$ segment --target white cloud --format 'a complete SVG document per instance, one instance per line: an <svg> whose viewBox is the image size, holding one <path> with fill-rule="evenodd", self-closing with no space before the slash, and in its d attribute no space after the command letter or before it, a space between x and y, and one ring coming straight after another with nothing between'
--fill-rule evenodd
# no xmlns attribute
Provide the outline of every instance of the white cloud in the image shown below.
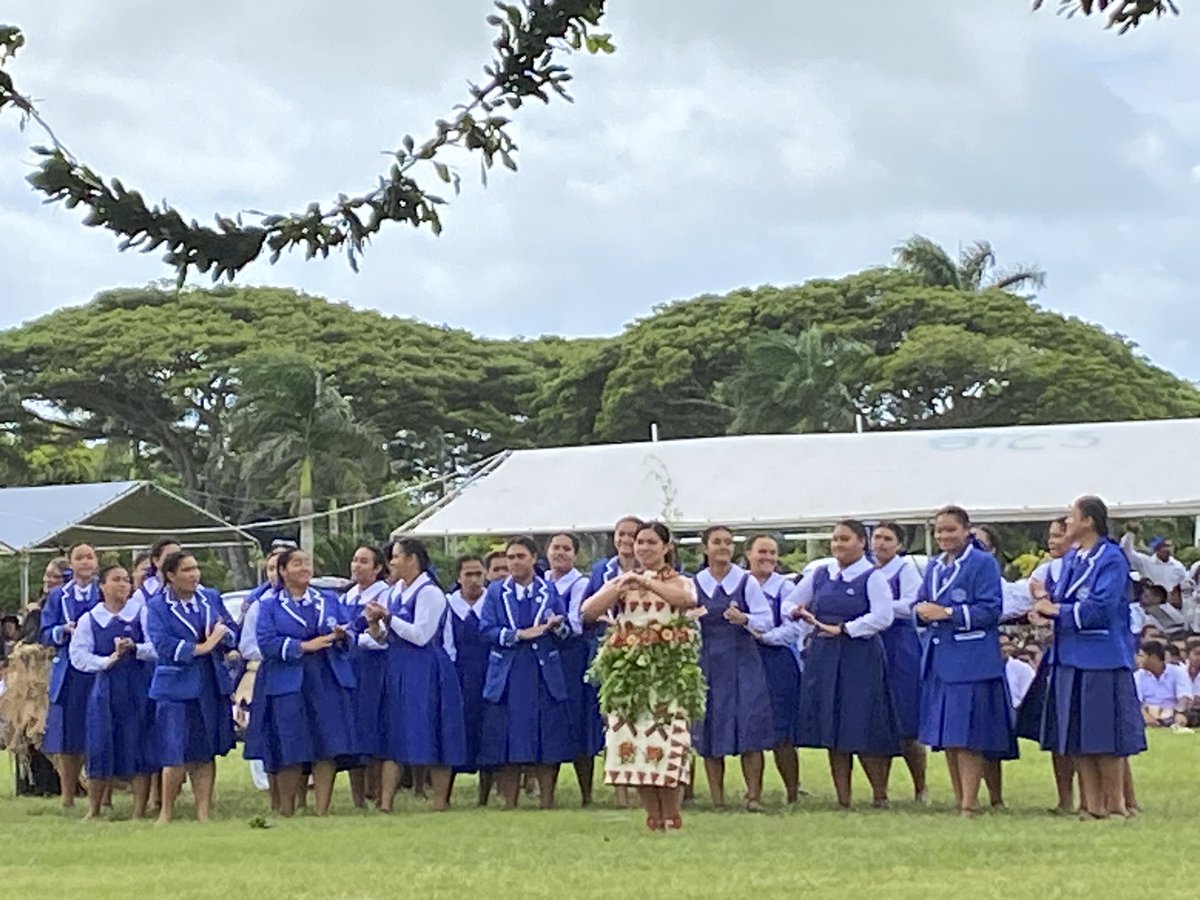
<svg viewBox="0 0 1200 900"><path fill-rule="evenodd" d="M849 4L725 3L714 0L610 0L608 22L620 50L612 58L573 58L575 106L525 107L516 117L521 173L499 172L481 189L476 159L461 159L465 192L448 207L441 239L397 225L380 234L355 277L343 262L256 264L244 273L248 282L288 284L355 304L494 334L611 333L660 302L704 292L838 275L886 262L895 243L917 230L950 246L987 237L1005 262L1035 262L1050 273L1041 302L1132 336L1154 360L1200 379L1200 361L1180 337L1200 329L1200 306L1190 300L1200 273L1191 244L1200 222L1200 107L1184 86L1200 82L1200 18L1186 15L1120 38L1091 22L1030 14L1025 0ZM275 1L169 5L139 0L73 6L9 0L5 18L25 27L29 39L15 70L73 149L98 169L201 218L250 207L290 209L369 186L387 162L378 153L447 114L489 56L488 0L354 0L329 8ZM100 289L169 275L154 257L118 255L111 235L81 228L78 215L42 205L19 181L29 138L0 123L0 216L1 326L88 297Z"/></svg>

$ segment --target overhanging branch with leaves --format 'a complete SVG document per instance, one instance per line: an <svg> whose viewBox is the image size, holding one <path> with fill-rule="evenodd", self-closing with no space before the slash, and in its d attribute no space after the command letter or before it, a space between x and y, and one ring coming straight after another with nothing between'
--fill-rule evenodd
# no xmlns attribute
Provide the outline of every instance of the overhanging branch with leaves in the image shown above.
<svg viewBox="0 0 1200 900"><path fill-rule="evenodd" d="M583 49L591 53L613 53L610 35L596 31L604 12L604 0L524 0L518 4L495 3L498 11L486 19L497 31L494 59L484 68L485 82L469 85L470 100L456 107L453 119L436 121L433 135L419 145L411 135L403 137L401 148L388 152L395 160L371 191L355 196L340 194L332 204L311 203L302 214L271 214L253 210L231 216L215 215L216 228L189 221L165 202L150 207L139 191L126 188L116 177L107 182L68 150L38 112L31 98L17 90L4 66L26 42L16 26L0 25L0 113L11 107L21 115L21 128L33 123L43 130L52 143L33 149L43 159L27 181L50 202L89 209L84 225L106 228L122 237L119 248L149 252L165 247L164 261L175 269L181 286L192 269L232 280L243 268L269 250L272 264L285 252L304 247L306 258L327 257L331 250L343 250L355 271L368 242L388 222L403 222L441 233L439 210L446 199L423 188L416 178L420 166L458 193L460 178L439 156L452 147L480 153L482 178L497 161L515 171L517 145L508 131L510 120L504 113L518 110L529 99L549 103L554 96L570 101L567 86L572 76L558 60L560 54Z"/></svg>

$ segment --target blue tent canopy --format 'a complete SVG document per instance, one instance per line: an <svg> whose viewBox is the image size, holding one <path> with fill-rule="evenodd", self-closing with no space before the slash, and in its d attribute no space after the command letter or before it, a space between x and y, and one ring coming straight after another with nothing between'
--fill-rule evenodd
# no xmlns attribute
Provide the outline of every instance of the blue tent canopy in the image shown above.
<svg viewBox="0 0 1200 900"><path fill-rule="evenodd" d="M159 536L176 535L190 547L210 547L252 545L257 543L253 535L169 491L145 480L120 482L0 488L0 554L21 556L26 576L30 554L61 552L74 543L85 542L101 551L144 549Z"/></svg>

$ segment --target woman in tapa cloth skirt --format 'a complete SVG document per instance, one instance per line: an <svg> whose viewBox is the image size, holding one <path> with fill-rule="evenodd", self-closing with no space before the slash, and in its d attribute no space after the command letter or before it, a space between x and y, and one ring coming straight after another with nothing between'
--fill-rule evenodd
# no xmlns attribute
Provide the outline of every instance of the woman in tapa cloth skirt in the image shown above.
<svg viewBox="0 0 1200 900"><path fill-rule="evenodd" d="M1000 649L998 625L1003 604L999 564L993 556L977 547L971 536L969 515L959 507L947 506L935 516L935 536L942 555L930 561L914 612L928 627L924 656L919 740L934 750L945 750L957 807L964 816L972 817L978 813L978 795L986 760L1016 759L1018 755L1013 712Z"/></svg>
<svg viewBox="0 0 1200 900"><path fill-rule="evenodd" d="M775 735L766 673L754 634L769 630L773 622L769 606L758 583L748 572L732 564L734 540L728 528L714 525L702 535L706 566L695 577L698 605L704 610L699 620L701 633L700 664L708 685L705 718L694 727L694 749L703 757L714 808L724 808L724 758L735 755L740 757L746 789L744 803L750 812L760 809L763 778L763 751L775 746Z"/></svg>
<svg viewBox="0 0 1200 900"><path fill-rule="evenodd" d="M636 554L644 572L626 572L608 581L581 605L581 620L589 624L615 612L615 620L597 654L589 674L600 683L600 702L608 720L604 769L606 784L637 787L651 831L681 828L682 787L691 779L691 722L703 715L705 688L698 661L697 632L687 614L696 611L695 584L671 569L671 534L661 523L645 523L636 532Z"/></svg>
<svg viewBox="0 0 1200 900"><path fill-rule="evenodd" d="M126 568L112 565L100 573L99 588L104 599L80 619L69 646L72 662L78 670L94 674L88 705L86 759L90 811L88 818L100 817L103 802L117 780L129 780L133 799L133 817L142 818L146 812L151 776L158 768L153 704L149 698L149 688L154 668L154 648L143 633L140 618L142 602L131 601L132 583Z"/></svg>
<svg viewBox="0 0 1200 900"><path fill-rule="evenodd" d="M921 575L913 561L903 554L905 535L901 526L891 521L878 523L872 531L872 553L876 565L887 580L893 597L893 623L882 634L888 672L888 680L903 743L903 755L913 785L914 799L921 804L928 803L927 776L927 752L918 740L922 647L912 609L918 598L921 585Z"/></svg>
<svg viewBox="0 0 1200 900"><path fill-rule="evenodd" d="M800 775L797 748L801 741L799 711L801 680L800 650L807 628L804 624L782 615L781 601L795 588L795 583L777 571L779 548L777 541L769 535L761 534L749 537L745 549L749 571L759 583L772 613L772 628L755 634L767 677L775 736L772 752L776 767L784 784L787 803L797 802L800 792Z"/></svg>
<svg viewBox="0 0 1200 900"><path fill-rule="evenodd" d="M892 597L885 578L865 556L867 536L864 526L855 520L844 520L836 525L830 542L834 560L813 570L787 598L788 614L808 622L814 629L806 655L800 706L801 732L804 746L826 748L839 807L850 807L852 758L857 754L872 788L874 806L887 806L887 778L891 757L901 754L902 742L889 686L885 652L880 634L893 622Z"/></svg>
<svg viewBox="0 0 1200 900"><path fill-rule="evenodd" d="M1128 628L1129 563L1120 547L1109 536L1107 507L1098 497L1086 496L1077 500L1067 515L1067 540L1075 546L1065 558L1053 600L1041 599L1034 604L1037 614L1055 620L1055 655L1048 682L1039 743L1043 748L1072 759L1080 775L1082 816L1102 819L1111 814L1126 815L1125 760L1147 749L1144 728L1132 671L1133 665L1126 636Z"/></svg>

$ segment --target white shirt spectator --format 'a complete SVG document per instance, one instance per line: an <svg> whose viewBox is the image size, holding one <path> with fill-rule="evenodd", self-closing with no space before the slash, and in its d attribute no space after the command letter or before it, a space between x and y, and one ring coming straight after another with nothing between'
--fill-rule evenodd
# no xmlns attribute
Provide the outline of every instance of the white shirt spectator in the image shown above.
<svg viewBox="0 0 1200 900"><path fill-rule="evenodd" d="M1138 697L1143 707L1155 707L1166 713L1183 710L1192 697L1192 686L1188 678L1186 667L1166 665L1161 675L1157 677L1145 669L1138 669L1135 674L1135 681Z"/></svg>
<svg viewBox="0 0 1200 900"><path fill-rule="evenodd" d="M1005 663L1005 672L1011 696L1011 701L1014 709L1020 706L1034 680L1035 674L1035 669L1025 661L1011 656Z"/></svg>
<svg viewBox="0 0 1200 900"><path fill-rule="evenodd" d="M1176 587L1181 587L1188 574L1184 565L1172 556L1165 561L1161 560L1155 555L1143 553L1135 549L1135 535L1131 532L1126 532L1121 539L1120 544L1132 568L1145 579L1162 587L1169 593Z"/></svg>

